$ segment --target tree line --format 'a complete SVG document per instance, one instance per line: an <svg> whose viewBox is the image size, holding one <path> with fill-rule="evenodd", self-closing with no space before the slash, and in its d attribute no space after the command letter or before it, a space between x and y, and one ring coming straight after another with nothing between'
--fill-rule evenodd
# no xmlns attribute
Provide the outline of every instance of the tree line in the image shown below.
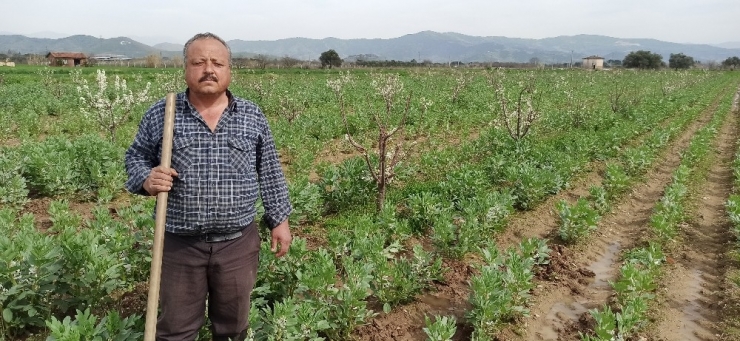
<svg viewBox="0 0 740 341"><path fill-rule="evenodd" d="M693 58L682 53L670 54L667 66L663 60L663 56L659 54L644 50L630 52L622 61L614 60L609 60L608 63L615 66L619 65L626 68L651 69L657 69L667 67L677 70L680 69L689 69L698 63ZM389 61L385 60L381 61L367 61L359 60L354 63L359 66L382 67L403 67L425 65L431 65L432 63L428 61L420 63L414 59L408 62L402 61ZM319 58L322 68L340 67L343 61L335 50L331 49L322 53ZM733 70L740 66L740 59L737 56L728 58L721 63L723 67Z"/></svg>
<svg viewBox="0 0 740 341"><path fill-rule="evenodd" d="M621 66L627 68L650 69L657 69L667 67L677 70L680 69L689 69L698 63L693 58L682 53L670 54L668 65L662 60L662 55L643 50L630 52L621 63ZM723 67L733 70L740 66L740 58L736 56L728 58L721 63Z"/></svg>
<svg viewBox="0 0 740 341"><path fill-rule="evenodd" d="M644 50L630 52L623 60L606 60L606 65L618 67L644 69L658 69L667 67L673 69L688 69L700 63L693 58L682 53L670 54L667 65L662 55ZM241 57L233 58L233 65L238 68L256 68L265 69L277 65L287 68L295 67L299 65L303 67L306 62L299 59L287 56L279 59L260 54L249 58ZM383 60L370 61L358 60L352 63L358 66L373 67L411 67L420 66L461 65L466 64L461 62L441 63L434 63L428 60L420 61L413 60L409 61ZM33 54L22 54L9 51L6 53L0 53L0 61L10 61L20 64L40 65L45 63L46 59L43 55ZM344 62L333 48L321 53L318 60L321 68L341 67ZM176 67L182 66L182 60L178 57L172 59L164 58L157 55L151 55L146 57L143 65L149 67L158 67L166 63ZM733 70L740 68L740 60L738 56L729 57L720 63L722 68ZM496 63L495 67L515 67L526 66L526 63ZM95 66L95 61L89 58L87 66ZM709 66L716 65L716 62L709 62ZM308 65L310 68L312 62L308 61ZM486 65L494 63L483 63Z"/></svg>

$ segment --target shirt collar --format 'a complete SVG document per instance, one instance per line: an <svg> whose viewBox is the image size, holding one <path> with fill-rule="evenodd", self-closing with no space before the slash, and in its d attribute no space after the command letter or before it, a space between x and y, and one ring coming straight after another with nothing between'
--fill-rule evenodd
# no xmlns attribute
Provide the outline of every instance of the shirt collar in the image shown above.
<svg viewBox="0 0 740 341"><path fill-rule="evenodd" d="M187 107L193 112L198 111L194 107L189 101L188 94L189 96L190 89L186 87L186 90L181 93L181 98L183 102L183 107L177 109L181 110ZM231 112L236 111L237 107L237 102L231 91L227 89L226 93L228 100L227 110Z"/></svg>

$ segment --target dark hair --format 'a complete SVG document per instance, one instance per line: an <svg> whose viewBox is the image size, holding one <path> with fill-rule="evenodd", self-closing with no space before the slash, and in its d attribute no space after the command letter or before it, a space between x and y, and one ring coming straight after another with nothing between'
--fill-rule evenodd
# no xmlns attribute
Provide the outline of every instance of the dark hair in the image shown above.
<svg viewBox="0 0 740 341"><path fill-rule="evenodd" d="M186 42L183 49L183 57L185 62L184 65L187 65L187 52L189 48L192 43L198 40L205 39L214 39L218 41L223 44L226 48L228 52L228 62L231 67L231 63L232 55L231 50L227 43L221 38L215 34L208 32L204 33L199 33L195 35Z"/></svg>

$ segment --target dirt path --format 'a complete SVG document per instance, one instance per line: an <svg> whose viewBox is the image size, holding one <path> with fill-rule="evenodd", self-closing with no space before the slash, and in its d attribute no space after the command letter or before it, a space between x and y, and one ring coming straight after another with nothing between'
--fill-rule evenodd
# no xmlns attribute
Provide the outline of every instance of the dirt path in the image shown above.
<svg viewBox="0 0 740 341"><path fill-rule="evenodd" d="M567 259L558 261L568 264L571 270L553 281L543 281L535 291L530 318L524 320L520 326L515 326L502 332L501 338L507 340L579 340L578 332L587 330L589 321L587 311L605 305L613 292L608 282L618 274L619 258L623 250L633 247L647 233L646 228L655 205L662 196L665 187L671 182L673 172L680 163L680 152L688 146L696 131L708 123L715 112L721 97L717 96L713 102L658 158L654 166L644 177L645 181L635 186L610 213L602 217L598 230L590 238L589 242L576 246L572 251L560 246L560 254L565 254ZM555 200L538 208L539 214L525 214L514 223L502 240L504 245L529 236L554 237L559 223L556 213L552 210ZM572 199L587 195L588 186L600 184L602 179L597 173L587 175L587 181L568 194Z"/></svg>
<svg viewBox="0 0 740 341"><path fill-rule="evenodd" d="M650 332L654 340L684 340L693 341L718 340L720 335L718 323L722 321L723 310L720 304L724 278L730 261L727 257L728 253L734 245L731 224L726 214L725 203L733 188L733 174L731 166L737 147L738 125L738 116L730 113L726 119L714 142L715 155L705 181L696 185L696 190L691 197L693 208L686 214L690 217L682 229L683 244L670 253L675 262L666 269L662 287L662 303L659 309L658 320Z"/></svg>

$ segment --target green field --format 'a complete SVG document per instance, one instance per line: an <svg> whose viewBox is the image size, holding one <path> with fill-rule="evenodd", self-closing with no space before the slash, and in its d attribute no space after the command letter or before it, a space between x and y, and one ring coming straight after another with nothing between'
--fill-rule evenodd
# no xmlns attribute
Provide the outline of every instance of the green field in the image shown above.
<svg viewBox="0 0 740 341"><path fill-rule="evenodd" d="M465 311L426 310L411 335L425 335L434 340L490 339L527 315L536 273L547 264L551 244L576 245L587 240L600 218L645 174L660 153L713 103L728 113L740 80L740 72L447 69L408 69L294 70L234 70L231 92L260 104L268 119L287 175L294 211L290 219L296 239L287 258L275 259L264 241L250 321L256 340L371 340L360 328L415 304L420 297L450 285L452 275L462 275L468 284ZM185 89L181 69L104 68L108 88L102 93L94 69L22 67L0 69L0 311L0 340L42 339L73 340L136 340L141 339L153 224L153 200L125 193L123 156L146 109L169 91ZM520 244L504 250L496 237L511 228L510 217L532 211L551 197L571 188L585 173L601 168L605 180L578 203L556 206L563 221L555 239L523 238ZM385 168L387 192L378 206L378 185L368 166L380 174L379 161L388 161L398 146L397 163ZM398 128L384 156L377 153L380 125L389 131ZM115 76L126 80L127 93L114 85ZM364 146L367 158L349 142ZM205 327L200 339L209 340Z"/></svg>

